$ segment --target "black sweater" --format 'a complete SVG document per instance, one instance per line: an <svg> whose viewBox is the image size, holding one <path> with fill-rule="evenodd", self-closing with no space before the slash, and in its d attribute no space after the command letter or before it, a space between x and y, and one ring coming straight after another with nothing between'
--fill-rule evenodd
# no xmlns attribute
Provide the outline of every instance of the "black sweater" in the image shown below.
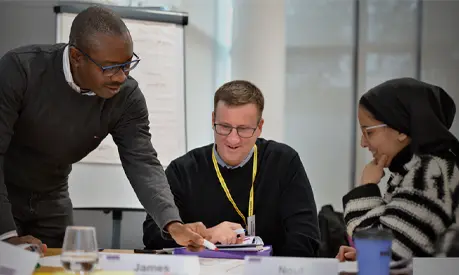
<svg viewBox="0 0 459 275"><path fill-rule="evenodd" d="M161 165L152 146L149 130L148 112L145 99L135 80L129 76L119 93L110 99L106 100L97 96L87 96L77 93L66 82L63 70L63 61L64 43L55 45L33 45L12 50L0 59L0 235L16 229L11 212L11 206L7 197L7 186L14 186L30 192L46 192L66 188L72 164L79 161L98 146L107 135L111 134L118 147L123 167L129 180L141 202L148 212L152 214L162 227L168 222L181 219L176 208Z"/></svg>
<svg viewBox="0 0 459 275"><path fill-rule="evenodd" d="M318 224L316 207L311 187L299 156L293 149L283 144L258 138L258 170L254 186L254 212L256 219L256 235L261 237L266 244L273 245L273 255L309 257L317 255L319 240ZM208 227L212 227L224 221L228 221L238 223L244 226L243 220L237 213L227 198L216 175L211 157L213 145L211 144L191 151L171 163L166 170L166 174L182 218L184 222L192 222L201 221ZM220 166L220 170L235 202L243 214L247 216L253 164L253 157L243 167L232 169L225 168ZM178 246L174 242L163 240L160 235L160 231L151 217L147 216L144 226L144 243L147 248L154 249Z"/></svg>

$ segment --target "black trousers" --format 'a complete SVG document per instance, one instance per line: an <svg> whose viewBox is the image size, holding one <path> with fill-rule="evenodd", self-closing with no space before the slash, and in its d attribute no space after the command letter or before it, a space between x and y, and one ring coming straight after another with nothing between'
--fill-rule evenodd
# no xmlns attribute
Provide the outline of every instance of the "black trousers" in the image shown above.
<svg viewBox="0 0 459 275"><path fill-rule="evenodd" d="M20 188L7 186L8 192L8 197L12 206L12 210L18 233L19 236L30 235L39 239L50 248L61 248L63 243L66 227L73 224L73 209L67 187L58 190L45 193L28 192Z"/></svg>

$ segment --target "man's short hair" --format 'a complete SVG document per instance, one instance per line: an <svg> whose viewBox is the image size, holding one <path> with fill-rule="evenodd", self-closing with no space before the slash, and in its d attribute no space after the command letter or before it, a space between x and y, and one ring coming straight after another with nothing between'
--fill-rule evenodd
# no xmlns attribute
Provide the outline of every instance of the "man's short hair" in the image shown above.
<svg viewBox="0 0 459 275"><path fill-rule="evenodd" d="M69 43L77 47L88 51L93 45L97 43L97 37L99 34L120 36L130 32L118 14L107 8L99 5L95 5L84 10L77 15L73 21L69 37Z"/></svg>
<svg viewBox="0 0 459 275"><path fill-rule="evenodd" d="M226 83L221 86L216 92L214 96L214 112L216 108L219 101L223 101L226 105L231 106L239 106L247 104L256 104L259 114L260 119L264 109L264 97L262 93L259 88L252 83L248 81L242 80L235 80Z"/></svg>

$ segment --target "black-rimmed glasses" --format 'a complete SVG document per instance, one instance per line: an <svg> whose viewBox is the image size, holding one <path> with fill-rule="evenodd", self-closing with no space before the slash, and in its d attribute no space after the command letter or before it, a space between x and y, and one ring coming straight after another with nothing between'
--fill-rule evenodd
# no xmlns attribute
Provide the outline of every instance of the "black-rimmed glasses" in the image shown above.
<svg viewBox="0 0 459 275"><path fill-rule="evenodd" d="M75 48L96 65L102 70L103 75L107 77L111 77L115 75L121 70L125 73L126 73L134 69L138 64L140 60L140 59L134 52L133 55L136 59L129 61L125 63L107 66L103 66L98 63L93 59L86 53L74 45L70 45L70 46Z"/></svg>
<svg viewBox="0 0 459 275"><path fill-rule="evenodd" d="M238 135L242 138L249 138L253 136L255 131L256 131L257 127L253 128L249 127L241 127L243 126L234 127L229 125L223 124L214 123L214 129L216 133L220 135L227 136L231 133L233 129L236 129Z"/></svg>

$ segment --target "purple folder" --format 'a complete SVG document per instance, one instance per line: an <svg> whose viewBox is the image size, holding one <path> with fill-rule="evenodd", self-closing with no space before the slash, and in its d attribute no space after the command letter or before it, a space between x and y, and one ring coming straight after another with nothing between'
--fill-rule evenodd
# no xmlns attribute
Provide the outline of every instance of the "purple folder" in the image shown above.
<svg viewBox="0 0 459 275"><path fill-rule="evenodd" d="M174 255L193 255L198 256L202 258L212 258L235 259L244 259L245 256L272 256L272 246L263 246L269 248L262 251L215 251L206 249L202 251L198 252L192 252L184 248L178 248L174 249Z"/></svg>

